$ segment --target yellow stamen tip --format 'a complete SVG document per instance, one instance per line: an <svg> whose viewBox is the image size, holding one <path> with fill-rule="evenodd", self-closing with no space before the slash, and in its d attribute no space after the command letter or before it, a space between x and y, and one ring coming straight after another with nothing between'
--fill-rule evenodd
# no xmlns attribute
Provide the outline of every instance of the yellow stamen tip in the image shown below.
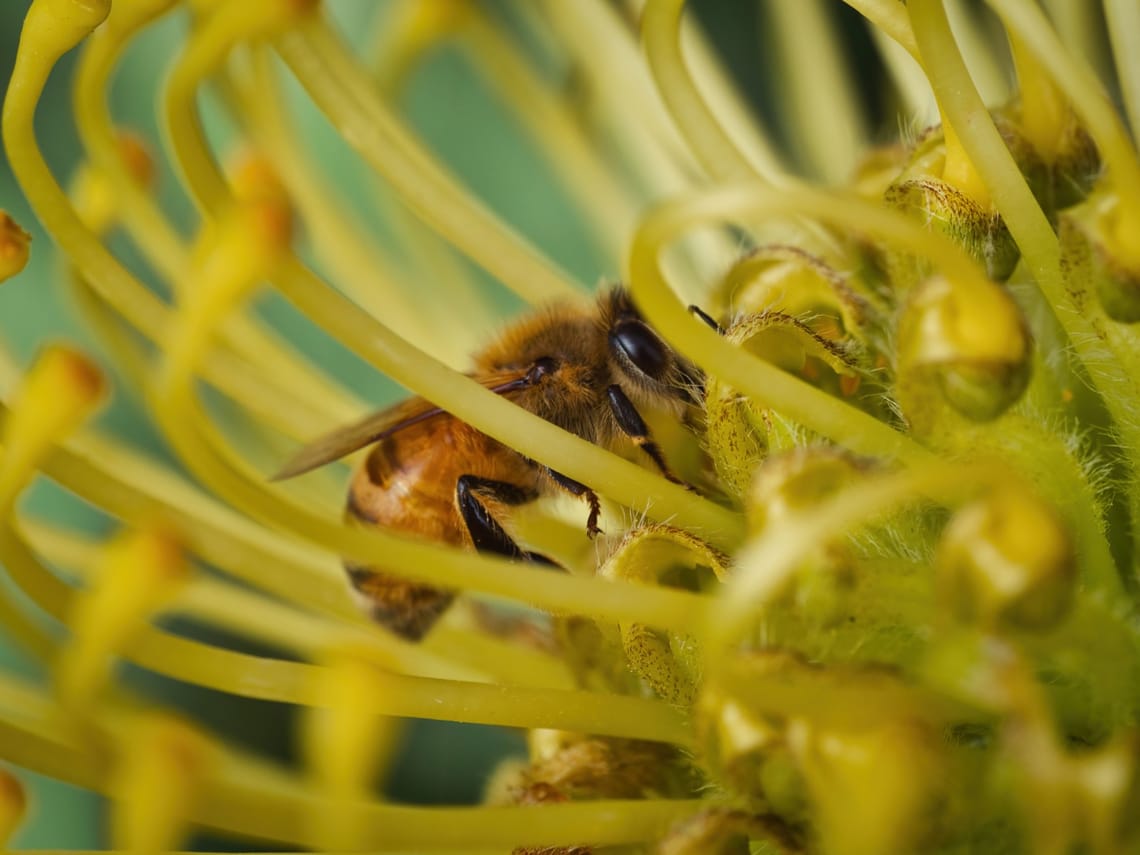
<svg viewBox="0 0 1140 855"><path fill-rule="evenodd" d="M3 455L0 459L0 505L13 499L48 448L68 434L91 414L105 394L106 383L102 370L83 353L68 345L54 343L43 350L24 379L2 432Z"/></svg>
<svg viewBox="0 0 1140 855"><path fill-rule="evenodd" d="M236 202L225 211L215 227L208 229L199 240L189 282L185 292L188 296L185 310L196 330L204 331L263 279L269 277L289 246L292 235L291 210L280 200L269 197Z"/></svg>
<svg viewBox="0 0 1140 855"><path fill-rule="evenodd" d="M382 706L377 697L383 686L377 675L379 666L370 661L364 652L358 655L350 651L340 651L318 673L319 693L326 706L311 711L305 730L306 746L310 765L316 776L331 792L342 796L362 793L370 780L377 741L383 719L374 711Z"/></svg>
<svg viewBox="0 0 1140 855"><path fill-rule="evenodd" d="M57 689L65 707L77 710L98 690L105 680L111 657L125 648L151 615L169 601L190 575L191 567L178 541L166 532L155 529L146 529L117 536L105 547L89 588L75 599L68 622L73 634L73 641L63 654L56 669Z"/></svg>
<svg viewBox="0 0 1140 855"><path fill-rule="evenodd" d="M261 153L252 149L245 149L230 158L228 170L235 197L241 200L260 198L287 198L287 192L273 164Z"/></svg>
<svg viewBox="0 0 1140 855"><path fill-rule="evenodd" d="M30 56L38 54L37 61L59 56L72 48L86 37L105 20L111 9L111 0L35 0L28 11L21 36L21 53Z"/></svg>
<svg viewBox="0 0 1140 855"><path fill-rule="evenodd" d="M860 467L857 460L841 452L822 447L800 449L768 459L758 470L750 491L747 510L750 529L759 532L768 531L779 526L783 521L834 494L860 477Z"/></svg>
<svg viewBox="0 0 1140 855"><path fill-rule="evenodd" d="M351 811L352 804L366 798L372 781L394 746L392 737L398 732L399 722L375 712L382 707L385 684L381 678L383 669L367 651L342 647L330 653L328 663L318 671L316 692L322 698L323 706L309 710L305 716L303 734L305 753L318 788L326 797L321 810L311 817L314 836L329 849L356 849L364 829L358 823L358 815Z"/></svg>
<svg viewBox="0 0 1140 855"><path fill-rule="evenodd" d="M72 180L70 196L73 205L84 224L93 232L100 235L104 234L117 223L120 215L120 201L123 189L118 184L116 176L90 164L84 164ZM129 179L142 189L149 191L154 185L156 173L153 157L141 137L130 131L121 130L116 133L115 149Z"/></svg>
<svg viewBox="0 0 1140 855"><path fill-rule="evenodd" d="M153 186L156 178L156 172L153 155L145 140L133 131L120 129L116 137L117 149L119 156L126 168L129 175L142 187L149 188Z"/></svg>
<svg viewBox="0 0 1140 855"><path fill-rule="evenodd" d="M21 781L8 769L0 766L0 846L4 846L11 838L22 822L27 812L27 794Z"/></svg>
<svg viewBox="0 0 1140 855"><path fill-rule="evenodd" d="M251 202L242 213L250 233L262 243L270 258L274 259L288 248L293 236L293 220L291 208L280 199L263 198Z"/></svg>
<svg viewBox="0 0 1140 855"><path fill-rule="evenodd" d="M30 254L31 235L22 228L9 214L0 209L0 283L20 273L26 265Z"/></svg>
<svg viewBox="0 0 1140 855"><path fill-rule="evenodd" d="M125 736L123 753L113 775L110 790L116 801L111 818L111 835L116 847L135 852L156 852L176 850L181 842L199 794L214 762L215 749L206 736L184 721L166 714L154 714L135 724Z"/></svg>
<svg viewBox="0 0 1140 855"><path fill-rule="evenodd" d="M255 151L246 151L235 157L230 169L230 180L234 194L239 202L252 207L251 215L256 221L255 226L270 242L287 244L292 239L294 226L294 207L287 190L278 173L269 160Z"/></svg>

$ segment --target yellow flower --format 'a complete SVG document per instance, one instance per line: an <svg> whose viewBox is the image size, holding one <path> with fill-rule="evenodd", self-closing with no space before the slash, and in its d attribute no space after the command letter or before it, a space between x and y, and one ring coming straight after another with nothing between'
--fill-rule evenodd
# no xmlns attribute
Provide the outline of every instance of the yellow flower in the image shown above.
<svg viewBox="0 0 1140 855"><path fill-rule="evenodd" d="M66 263L67 296L101 344L97 357L72 344L49 343L26 370L0 355L0 626L45 678L0 671L0 834L21 823L24 770L111 796L110 848L175 851L198 829L284 847L332 850L578 852L618 846L666 852L1129 851L1135 848L1140 670L1136 614L1140 479L1140 295L1140 163L1124 123L1140 121L1134 2L1105 0L1106 45L1091 4L987 0L984 9L949 0L846 0L853 27L862 14L885 73L855 75L828 3L776 0L763 13L779 47L764 58L791 153L772 142L679 0L489 5L452 0L395 0L357 17L313 0L32 0L2 110L4 149L27 203ZM445 163L414 127L423 99L462 114L480 92L523 131L576 211L598 269L622 280L647 324L694 366L686 381L698 404L648 426L687 485L646 466L646 435L602 448L527 411L461 372L505 304L583 301L588 287L550 258L534 217L500 217L476 187L535 180L522 162L500 175L457 178L463 140ZM342 472L271 481L296 447L371 410L380 375L603 500L604 537L588 539L582 502L556 495L503 514L526 556L551 555L568 573L343 521ZM477 805L411 806L377 794L375 782L396 765L411 718L525 729L528 757L503 762ZM119 662L215 692L297 707L298 764L285 767L213 728L210 705L179 711L123 674ZM465 595L419 643L377 626L353 603L342 561ZM66 189L44 160L34 118L52 70L75 48L72 112L85 157ZM151 65L129 59L136 48L172 54L155 92L159 137L115 127L106 98L117 79L149 92ZM47 478L116 521L98 537L35 512L26 492ZM88 424L108 394L113 405L134 396L173 455L160 460L127 433ZM878 146L861 87L900 105L904 142ZM28 233L0 216L0 278L27 277ZM313 328L337 342L336 357L319 356ZM191 204L159 190L172 173Z"/></svg>

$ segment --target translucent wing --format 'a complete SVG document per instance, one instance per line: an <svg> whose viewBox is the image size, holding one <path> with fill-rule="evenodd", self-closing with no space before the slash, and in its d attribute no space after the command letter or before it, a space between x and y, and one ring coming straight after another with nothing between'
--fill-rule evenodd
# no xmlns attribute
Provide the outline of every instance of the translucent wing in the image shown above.
<svg viewBox="0 0 1140 855"><path fill-rule="evenodd" d="M413 398L386 410L370 414L358 421L334 430L318 438L305 446L286 463L270 480L279 481L295 477L339 459L357 450L380 440L403 428L443 413L441 409L421 398Z"/></svg>
<svg viewBox="0 0 1140 855"><path fill-rule="evenodd" d="M412 398L385 410L368 415L356 422L334 430L318 438L304 447L285 464L270 480L279 481L295 477L332 462L368 445L375 443L406 428L447 412L423 398ZM517 372L506 376L499 374L484 378L473 378L496 393L503 394L527 386L526 374Z"/></svg>

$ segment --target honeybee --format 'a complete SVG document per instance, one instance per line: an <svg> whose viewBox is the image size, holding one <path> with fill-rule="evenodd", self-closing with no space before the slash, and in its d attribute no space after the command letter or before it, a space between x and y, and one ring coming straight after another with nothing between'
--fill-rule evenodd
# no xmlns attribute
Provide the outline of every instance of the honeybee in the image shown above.
<svg viewBox="0 0 1140 855"><path fill-rule="evenodd" d="M318 439L291 458L275 479L292 478L369 445L374 446L352 476L346 503L346 518L356 524L389 528L524 561L555 565L548 557L522 549L500 523L510 509L561 490L582 499L588 506L586 532L592 537L598 533L599 499L590 488L509 448L422 398L413 398ZM474 357L474 369L469 376L528 411L588 441L610 449L628 441L638 446L664 476L678 483L638 408L653 407L679 418L702 397L703 376L695 366L680 356L644 321L624 288L614 287L602 292L594 306L554 305L517 321ZM408 580L385 569L346 562L347 575L376 621L406 639L420 641L450 605L457 593ZM707 323L716 324L694 308Z"/></svg>

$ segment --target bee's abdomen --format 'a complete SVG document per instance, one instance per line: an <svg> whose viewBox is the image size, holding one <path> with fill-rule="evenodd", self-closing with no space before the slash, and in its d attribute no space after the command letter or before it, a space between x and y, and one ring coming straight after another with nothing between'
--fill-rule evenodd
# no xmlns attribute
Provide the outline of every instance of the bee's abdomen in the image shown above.
<svg viewBox="0 0 1140 855"><path fill-rule="evenodd" d="M366 608L371 618L381 625L410 641L420 641L451 604L455 596L453 592L414 582L370 568L346 562L345 567L354 588L366 601Z"/></svg>
<svg viewBox="0 0 1140 855"><path fill-rule="evenodd" d="M457 486L463 475L504 482L530 494L537 490L537 469L522 458L459 420L444 417L415 426L377 444L353 476L346 504L346 516L355 523L397 530L438 543L470 547L474 545L457 503ZM456 592L404 579L399 566L368 566L353 563L345 565L353 586L367 601L367 609L377 622L412 641L422 638L453 601Z"/></svg>
<svg viewBox="0 0 1140 855"><path fill-rule="evenodd" d="M465 541L461 520L455 508L455 486L458 476L446 457L445 450L425 443L412 446L386 441L378 444L354 475L349 491L346 507L346 514L357 522L405 531L435 541L456 545Z"/></svg>

